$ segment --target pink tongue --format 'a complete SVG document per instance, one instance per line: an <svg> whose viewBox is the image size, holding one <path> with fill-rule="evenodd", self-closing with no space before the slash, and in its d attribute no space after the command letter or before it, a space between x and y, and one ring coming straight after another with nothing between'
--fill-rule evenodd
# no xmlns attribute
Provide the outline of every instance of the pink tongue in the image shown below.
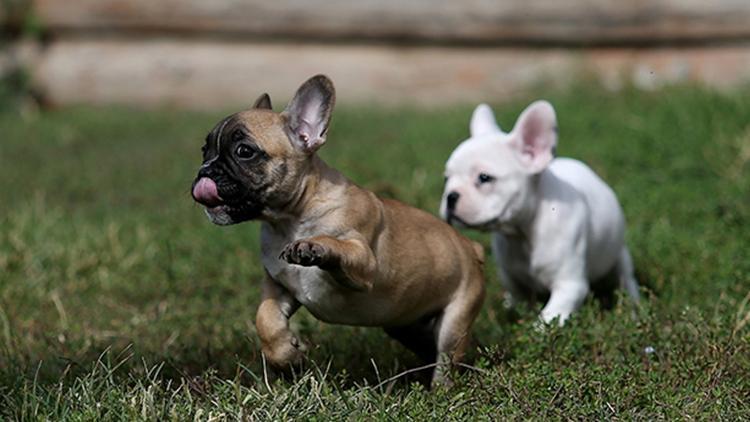
<svg viewBox="0 0 750 422"><path fill-rule="evenodd" d="M220 205L222 202L221 197L219 196L217 187L214 181L206 177L202 177L195 185L192 192L194 199L198 202L209 207L214 207Z"/></svg>

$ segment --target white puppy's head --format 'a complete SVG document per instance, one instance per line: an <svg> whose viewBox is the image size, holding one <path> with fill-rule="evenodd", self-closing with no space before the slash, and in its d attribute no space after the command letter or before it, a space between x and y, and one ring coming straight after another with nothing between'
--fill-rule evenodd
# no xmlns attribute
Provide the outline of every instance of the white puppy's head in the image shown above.
<svg viewBox="0 0 750 422"><path fill-rule="evenodd" d="M554 108L548 101L536 101L527 107L521 114L512 130L508 133L503 132L497 124L491 108L485 104L481 104L474 110L470 124L470 138L461 143L454 151L446 164L445 175L446 182L440 208L441 217L450 223L485 230L499 229L505 224L512 222L527 202L534 177L548 166L552 159L557 140L556 119Z"/></svg>

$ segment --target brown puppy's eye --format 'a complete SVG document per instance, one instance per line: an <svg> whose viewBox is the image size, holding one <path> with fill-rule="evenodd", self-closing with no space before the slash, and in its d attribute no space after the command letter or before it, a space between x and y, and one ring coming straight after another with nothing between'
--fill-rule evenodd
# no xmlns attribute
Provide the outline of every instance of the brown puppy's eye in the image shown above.
<svg viewBox="0 0 750 422"><path fill-rule="evenodd" d="M488 183L495 180L495 177L492 176L485 173L480 173L478 177L478 180L479 184L483 184Z"/></svg>
<svg viewBox="0 0 750 422"><path fill-rule="evenodd" d="M254 157L256 153L254 149L247 145L243 144L242 144L237 147L236 152L235 152L237 157L244 160L250 159Z"/></svg>

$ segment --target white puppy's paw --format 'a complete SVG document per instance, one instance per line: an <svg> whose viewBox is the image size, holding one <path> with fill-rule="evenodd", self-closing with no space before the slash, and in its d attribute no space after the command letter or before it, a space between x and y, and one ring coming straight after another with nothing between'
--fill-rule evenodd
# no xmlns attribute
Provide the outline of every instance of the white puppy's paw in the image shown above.
<svg viewBox="0 0 750 422"><path fill-rule="evenodd" d="M555 324L561 327L563 326L570 315L570 313L563 313L551 311L542 310L540 315L538 321L546 325L551 325Z"/></svg>
<svg viewBox="0 0 750 422"><path fill-rule="evenodd" d="M545 316L541 313L534 323L533 326L534 331L541 334L548 332L552 327L556 326L560 327L564 326L565 322L568 319L558 314Z"/></svg>
<svg viewBox="0 0 750 422"><path fill-rule="evenodd" d="M503 295L503 299L502 303L503 307L507 310L511 310L515 308L518 302L513 295L509 292L505 292Z"/></svg>

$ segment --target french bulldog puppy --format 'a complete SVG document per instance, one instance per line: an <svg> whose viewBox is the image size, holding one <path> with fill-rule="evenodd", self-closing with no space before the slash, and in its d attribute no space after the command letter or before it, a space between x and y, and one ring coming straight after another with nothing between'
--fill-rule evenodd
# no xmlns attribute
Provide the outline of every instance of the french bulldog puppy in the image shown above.
<svg viewBox="0 0 750 422"><path fill-rule="evenodd" d="M192 197L204 206L209 219L220 226L260 219L262 260L266 272L256 324L264 355L271 364L282 366L298 363L303 355L303 344L290 329L289 320L301 305L321 321L337 324L384 327L386 332L426 360L437 363L432 379L433 385L449 382L447 371L452 364L462 359L468 342L472 324L484 299L483 258L482 247L460 235L455 229L438 218L394 200L382 199L355 184L325 163L315 152L325 143L335 100L334 86L326 76L318 75L305 82L282 113L274 113L268 94L263 94L251 109L234 114L220 121L208 135L203 148L203 163L192 186Z"/></svg>
<svg viewBox="0 0 750 422"><path fill-rule="evenodd" d="M445 169L445 187L439 212L447 222L460 226L493 232L492 247L501 280L506 290L506 303L510 306L519 300L549 294L549 298L541 313L541 318L546 324L557 318L560 325L582 304L590 290L597 290L615 277L636 303L639 296L638 285L634 277L631 256L624 241L625 223L623 213L616 197L610 187L582 162L568 158L554 158L557 137L556 116L552 105L545 101L536 101L525 109L510 132L506 133L500 129L489 106L482 104L475 109L470 122L470 138L459 145L450 156Z"/></svg>

